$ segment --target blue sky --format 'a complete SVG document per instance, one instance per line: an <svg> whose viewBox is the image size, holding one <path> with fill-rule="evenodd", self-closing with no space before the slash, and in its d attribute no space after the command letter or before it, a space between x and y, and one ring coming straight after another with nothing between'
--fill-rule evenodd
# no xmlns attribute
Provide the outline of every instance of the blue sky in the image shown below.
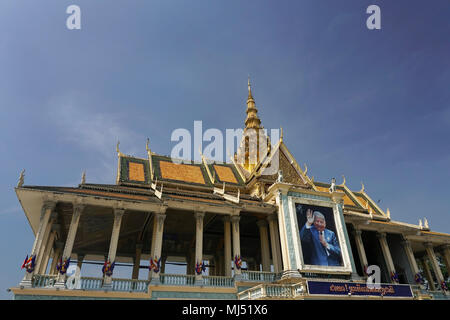
<svg viewBox="0 0 450 320"><path fill-rule="evenodd" d="M116 163L115 143L120 139L122 152L145 157L145 141L148 136L153 152L169 155L174 144L170 140L171 132L178 127L192 130L194 120L203 120L203 128L241 128L244 122L247 92L247 74L251 75L254 95L262 123L267 129L283 127L285 143L300 163L307 163L310 173L317 180L325 181L345 175L349 187L358 191L362 180L369 194L385 209L389 207L393 219L416 224L419 218L426 217L434 231L450 232L449 210L450 152L450 25L449 20L450 4L449 0L417 1L321 1L211 0L171 1L1 0L0 5L0 146L2 151L0 229L0 298L11 298L5 288L17 285L21 278L20 264L31 248L34 238L14 192L21 169L26 168L25 184L37 185L74 186L80 182L82 170L86 170L88 183L115 183ZM80 5L82 15L82 30L71 31L66 28L66 8L72 4ZM366 7L375 3L381 7L381 30L370 31L366 27Z"/></svg>

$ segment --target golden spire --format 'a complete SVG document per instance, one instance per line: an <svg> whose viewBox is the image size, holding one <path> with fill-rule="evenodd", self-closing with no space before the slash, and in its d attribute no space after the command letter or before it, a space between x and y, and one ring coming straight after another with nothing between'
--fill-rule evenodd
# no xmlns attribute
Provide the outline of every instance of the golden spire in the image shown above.
<svg viewBox="0 0 450 320"><path fill-rule="evenodd" d="M269 137L267 137L261 125L261 121L256 113L258 112L251 90L250 76L248 79L248 94L245 124L244 133L236 155L237 162L248 172L252 172L253 170L271 150L271 146Z"/></svg>
<svg viewBox="0 0 450 320"><path fill-rule="evenodd" d="M251 89L250 76L248 76L248 93L249 91L248 95L248 99L253 99L251 91Z"/></svg>
<svg viewBox="0 0 450 320"><path fill-rule="evenodd" d="M256 129L260 129L261 127L261 121L258 117L257 113L258 111L256 107L254 99L252 95L251 88L250 77L248 77L248 92L247 107L246 114L247 112L247 117L245 121L245 129L250 129L248 128Z"/></svg>

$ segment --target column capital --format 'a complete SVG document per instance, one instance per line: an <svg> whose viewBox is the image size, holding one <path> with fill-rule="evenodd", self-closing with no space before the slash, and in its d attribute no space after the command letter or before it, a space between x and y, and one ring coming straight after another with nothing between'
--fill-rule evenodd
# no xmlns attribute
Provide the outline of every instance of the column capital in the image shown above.
<svg viewBox="0 0 450 320"><path fill-rule="evenodd" d="M49 210L47 209L53 210L56 206L56 201L52 200L45 200L42 207L43 210Z"/></svg>
<svg viewBox="0 0 450 320"><path fill-rule="evenodd" d="M167 203L163 203L158 209L158 211L154 212L160 214L165 214L168 208L168 204Z"/></svg>
<svg viewBox="0 0 450 320"><path fill-rule="evenodd" d="M162 230L162 227L166 218L166 214L165 213L161 213L155 212L155 216L154 219L156 219L158 227L158 230Z"/></svg>
<svg viewBox="0 0 450 320"><path fill-rule="evenodd" d="M232 215L234 216L231 216L231 222L234 223L239 223L240 220L240 216L236 215Z"/></svg>
<svg viewBox="0 0 450 320"><path fill-rule="evenodd" d="M56 202L51 200L45 200L42 206L41 210L40 219L41 222L45 215L48 210L54 210L56 206Z"/></svg>
<svg viewBox="0 0 450 320"><path fill-rule="evenodd" d="M411 245L411 242L409 240L405 239L400 242L403 247L407 247Z"/></svg>
<svg viewBox="0 0 450 320"><path fill-rule="evenodd" d="M125 211L126 210L122 208L118 208L114 207L113 210L114 216L118 218L120 218L124 215Z"/></svg>
<svg viewBox="0 0 450 320"><path fill-rule="evenodd" d="M230 222L231 220L231 216L229 215L224 215L222 218L223 222Z"/></svg>
<svg viewBox="0 0 450 320"><path fill-rule="evenodd" d="M232 208L232 216L239 216L240 212L241 212L241 208Z"/></svg>
<svg viewBox="0 0 450 320"><path fill-rule="evenodd" d="M201 211L198 211L194 212L194 217L196 221L196 225L197 231L202 231L203 227L203 223L205 214L206 213Z"/></svg>
<svg viewBox="0 0 450 320"><path fill-rule="evenodd" d="M362 230L360 229L354 229L352 233L353 233L353 235L357 236L361 236L362 234Z"/></svg>
<svg viewBox="0 0 450 320"><path fill-rule="evenodd" d="M77 256L78 263L80 261L83 261L85 257L85 254L83 253L78 253Z"/></svg>
<svg viewBox="0 0 450 320"><path fill-rule="evenodd" d="M82 205L77 205L79 204L75 205L74 203L73 208L73 217L78 218L79 218L82 213L84 209L84 206Z"/></svg>
<svg viewBox="0 0 450 320"><path fill-rule="evenodd" d="M386 239L386 233L384 232L378 232L377 234L377 238L380 239Z"/></svg>
<svg viewBox="0 0 450 320"><path fill-rule="evenodd" d="M163 220L164 221L166 217L166 214L164 213L155 212L155 218L159 220Z"/></svg>
<svg viewBox="0 0 450 320"><path fill-rule="evenodd" d="M202 219L204 218L205 214L205 212L203 211L195 211L194 214L194 216L197 220Z"/></svg>
<svg viewBox="0 0 450 320"><path fill-rule="evenodd" d="M271 222L272 221L278 221L278 217L277 213L274 213L267 216L267 221Z"/></svg>
<svg viewBox="0 0 450 320"><path fill-rule="evenodd" d="M331 193L331 198L334 203L339 204L343 204L344 199L343 201L344 196L341 192L337 192L335 191Z"/></svg>
<svg viewBox="0 0 450 320"><path fill-rule="evenodd" d="M433 244L430 242L424 242L423 244L425 248L429 248L433 249Z"/></svg>
<svg viewBox="0 0 450 320"><path fill-rule="evenodd" d="M257 221L257 225L259 228L263 228L268 226L268 222L265 220L261 219Z"/></svg>
<svg viewBox="0 0 450 320"><path fill-rule="evenodd" d="M80 213L85 209L86 205L81 203L73 203L73 211L76 212L80 212Z"/></svg>

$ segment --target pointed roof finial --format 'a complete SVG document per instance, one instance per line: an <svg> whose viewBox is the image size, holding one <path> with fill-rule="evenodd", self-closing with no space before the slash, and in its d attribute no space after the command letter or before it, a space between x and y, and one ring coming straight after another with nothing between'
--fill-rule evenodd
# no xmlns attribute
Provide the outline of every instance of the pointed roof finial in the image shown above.
<svg viewBox="0 0 450 320"><path fill-rule="evenodd" d="M427 218L424 218L424 228L429 229L429 226Z"/></svg>
<svg viewBox="0 0 450 320"><path fill-rule="evenodd" d="M363 182L361 182L362 187L360 191L360 192L364 192L365 191L365 187Z"/></svg>
<svg viewBox="0 0 450 320"><path fill-rule="evenodd" d="M422 219L419 219L419 227L422 229L423 228Z"/></svg>
<svg viewBox="0 0 450 320"><path fill-rule="evenodd" d="M346 179L344 175L342 175L343 181L341 185L341 186L345 186L346 182Z"/></svg>
<svg viewBox="0 0 450 320"><path fill-rule="evenodd" d="M390 210L388 207L386 211L387 217L389 220L391 216L390 214Z"/></svg>
<svg viewBox="0 0 450 320"><path fill-rule="evenodd" d="M22 186L24 183L24 175L25 169L23 169L20 174L19 179L17 186L18 187L22 187Z"/></svg>
<svg viewBox="0 0 450 320"><path fill-rule="evenodd" d="M251 91L250 75L248 73L248 99L253 99Z"/></svg>
<svg viewBox="0 0 450 320"><path fill-rule="evenodd" d="M146 150L147 152L150 151L149 144L149 138L147 138L146 143Z"/></svg>
<svg viewBox="0 0 450 320"><path fill-rule="evenodd" d="M120 154L119 145L120 145L120 141L118 140L116 147L116 151L119 155Z"/></svg>
<svg viewBox="0 0 450 320"><path fill-rule="evenodd" d="M82 174L81 184L85 184L86 180L86 173L84 170Z"/></svg>

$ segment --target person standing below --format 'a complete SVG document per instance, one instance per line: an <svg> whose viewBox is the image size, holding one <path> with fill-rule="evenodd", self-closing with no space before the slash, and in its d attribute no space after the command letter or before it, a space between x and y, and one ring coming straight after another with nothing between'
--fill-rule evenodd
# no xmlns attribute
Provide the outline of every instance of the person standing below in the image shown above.
<svg viewBox="0 0 450 320"><path fill-rule="evenodd" d="M302 243L302 247L308 246L310 255L310 264L314 265L329 266L340 266L341 251L336 237L334 232L326 228L325 216L318 211L314 211L311 209L306 209L306 216L307 220L300 232L300 236ZM308 265L308 260L304 262Z"/></svg>

